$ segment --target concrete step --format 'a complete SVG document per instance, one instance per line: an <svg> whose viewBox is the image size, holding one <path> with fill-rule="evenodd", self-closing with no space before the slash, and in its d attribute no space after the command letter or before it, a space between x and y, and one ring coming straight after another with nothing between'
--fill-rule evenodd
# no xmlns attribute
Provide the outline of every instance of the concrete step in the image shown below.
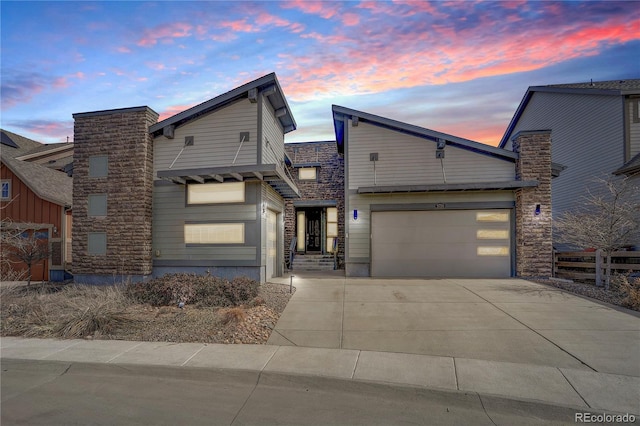
<svg viewBox="0 0 640 426"><path fill-rule="evenodd" d="M324 271L333 270L334 266L334 260L332 255L298 255L294 258L293 265L293 270L305 271Z"/></svg>

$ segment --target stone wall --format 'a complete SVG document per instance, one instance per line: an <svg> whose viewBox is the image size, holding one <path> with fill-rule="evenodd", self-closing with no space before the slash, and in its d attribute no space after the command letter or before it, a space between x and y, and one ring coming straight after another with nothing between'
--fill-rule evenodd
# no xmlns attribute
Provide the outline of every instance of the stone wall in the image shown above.
<svg viewBox="0 0 640 426"><path fill-rule="evenodd" d="M146 106L123 109L74 114L74 157L72 246L74 275L79 282L96 282L113 280L114 277L140 279L152 274L152 218L153 146L148 127L157 122L158 114ZM106 255L88 255L88 236L89 232L107 232L107 246ZM107 194L107 216L88 216L88 198L89 194ZM104 177L89 177L89 157L97 155L108 155L108 175Z"/></svg>
<svg viewBox="0 0 640 426"><path fill-rule="evenodd" d="M345 242L344 215L344 157L338 153L335 141L314 142L285 144L285 151L294 164L311 163L317 162L322 165L318 168L316 181L299 181L297 168L290 166L288 170L300 192L301 198L297 199L285 199L285 259L289 259L289 249L291 242L296 236L296 216L294 204L296 201L311 200L335 200L338 213L338 254L340 261L340 265L344 265Z"/></svg>
<svg viewBox="0 0 640 426"><path fill-rule="evenodd" d="M516 179L524 181L537 181L539 186L517 189L516 197L516 275L523 277L552 277L553 263L551 192L551 131L527 131L520 132L513 137L513 151L520 154L516 164Z"/></svg>

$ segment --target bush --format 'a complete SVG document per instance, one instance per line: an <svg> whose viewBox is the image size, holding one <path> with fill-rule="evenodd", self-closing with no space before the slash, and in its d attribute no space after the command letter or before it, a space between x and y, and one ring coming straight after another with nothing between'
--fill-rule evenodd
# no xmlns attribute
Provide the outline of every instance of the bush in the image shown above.
<svg viewBox="0 0 640 426"><path fill-rule="evenodd" d="M625 297L622 302L622 305L631 309L640 310L640 277L631 277L624 275L618 275L613 278L614 287L618 289Z"/></svg>
<svg viewBox="0 0 640 426"><path fill-rule="evenodd" d="M259 283L246 277L235 278L231 281L221 278L208 275L201 275L181 273L169 274L144 282L134 283L127 286L126 294L135 301L141 303L147 303L153 306L169 306L176 305L180 302L210 307L215 306L236 306L247 302L257 296L259 288Z"/></svg>
<svg viewBox="0 0 640 426"><path fill-rule="evenodd" d="M219 311L217 315L220 320L221 324L227 325L231 323L236 324L243 322L246 318L246 313L242 308L238 307L234 307L230 308L224 308Z"/></svg>

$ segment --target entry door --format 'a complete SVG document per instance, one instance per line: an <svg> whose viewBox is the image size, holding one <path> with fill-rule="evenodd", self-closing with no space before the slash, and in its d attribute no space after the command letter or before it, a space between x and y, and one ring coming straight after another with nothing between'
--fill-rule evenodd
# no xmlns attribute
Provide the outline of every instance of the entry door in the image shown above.
<svg viewBox="0 0 640 426"><path fill-rule="evenodd" d="M306 238L307 236L306 245L306 252L320 252L322 249L322 241L321 222L322 212L318 209L308 210L306 213Z"/></svg>

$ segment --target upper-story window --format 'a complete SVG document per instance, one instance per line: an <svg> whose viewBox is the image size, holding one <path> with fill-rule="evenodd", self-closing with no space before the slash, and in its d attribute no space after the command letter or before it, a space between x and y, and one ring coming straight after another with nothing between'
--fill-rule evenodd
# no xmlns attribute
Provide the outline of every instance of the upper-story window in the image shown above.
<svg viewBox="0 0 640 426"><path fill-rule="evenodd" d="M98 155L96 156L91 156L89 159L89 177L95 177L93 178L104 177L108 177L108 156L104 155Z"/></svg>
<svg viewBox="0 0 640 426"><path fill-rule="evenodd" d="M9 200L11 197L11 181L9 180L2 180L1 183L1 194L0 199L4 201L5 200Z"/></svg>
<svg viewBox="0 0 640 426"><path fill-rule="evenodd" d="M298 174L299 180L316 180L317 178L317 168L315 167L303 167L298 169Z"/></svg>
<svg viewBox="0 0 640 426"><path fill-rule="evenodd" d="M187 205L198 204L209 204L232 203L241 203L245 202L245 182L231 182L227 183L195 184L187 185Z"/></svg>

